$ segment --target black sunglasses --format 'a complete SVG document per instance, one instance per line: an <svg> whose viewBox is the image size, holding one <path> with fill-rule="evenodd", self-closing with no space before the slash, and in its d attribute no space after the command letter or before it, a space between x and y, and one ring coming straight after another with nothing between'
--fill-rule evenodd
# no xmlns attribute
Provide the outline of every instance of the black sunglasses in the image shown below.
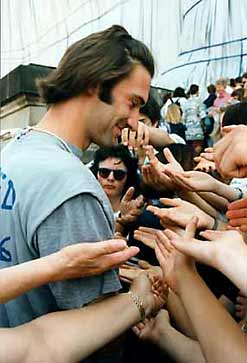
<svg viewBox="0 0 247 363"><path fill-rule="evenodd" d="M111 174L109 173L113 172L113 177L116 178L114 179L119 181L123 180L127 173L127 171L120 169L114 169L104 168L100 168L99 167L98 172L101 178L106 178Z"/></svg>

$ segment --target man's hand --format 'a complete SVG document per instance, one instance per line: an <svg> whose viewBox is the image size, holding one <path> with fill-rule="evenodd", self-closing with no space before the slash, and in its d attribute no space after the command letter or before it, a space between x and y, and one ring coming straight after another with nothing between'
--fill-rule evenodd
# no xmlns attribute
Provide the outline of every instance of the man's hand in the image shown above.
<svg viewBox="0 0 247 363"><path fill-rule="evenodd" d="M165 198L161 198L160 201L165 205L172 208L160 208L152 206L148 206L147 209L159 218L161 223L164 228L171 224L180 225L178 226L184 227L188 224L193 216L198 216L198 228L203 229L211 229L214 223L213 218L204 212L196 206L186 201L184 201L179 198L171 199Z"/></svg>
<svg viewBox="0 0 247 363"><path fill-rule="evenodd" d="M67 246L55 254L54 255L54 266L57 266L56 270L56 276L54 276L54 281L61 280L78 278L87 276L98 275L110 269L118 267L139 252L139 248L135 247L128 247L126 241L118 239L110 240L100 242L88 243L80 243Z"/></svg>
<svg viewBox="0 0 247 363"><path fill-rule="evenodd" d="M246 144L247 136L247 126L237 126L233 128L231 127L224 127L223 130L229 132L219 141L218 141L214 147L214 157L217 169L221 175L225 178L229 178L236 177L241 178L247 176L247 142Z"/></svg>

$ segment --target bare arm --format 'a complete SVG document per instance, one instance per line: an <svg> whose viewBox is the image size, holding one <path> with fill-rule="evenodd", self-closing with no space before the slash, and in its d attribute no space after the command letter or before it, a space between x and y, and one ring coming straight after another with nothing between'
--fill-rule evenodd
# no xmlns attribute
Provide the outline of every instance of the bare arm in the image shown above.
<svg viewBox="0 0 247 363"><path fill-rule="evenodd" d="M196 205L202 210L206 213L214 218L218 217L217 216L217 210L209 203L203 198L201 197L200 193L193 192L182 190L178 191L178 193L181 198L191 203Z"/></svg>
<svg viewBox="0 0 247 363"><path fill-rule="evenodd" d="M100 274L109 269L116 267L120 265L131 257L138 253L139 249L135 247L127 248L126 241L120 240L111 240L93 243L81 243L65 247L60 251L42 258L27 262L22 264L0 270L0 303L4 303L9 300L14 298L31 289L42 285L46 283L68 279L72 279L80 277Z"/></svg>
<svg viewBox="0 0 247 363"><path fill-rule="evenodd" d="M86 357L116 337L128 328L140 321L141 316L140 309L134 298L128 293L123 293L81 309L52 313L41 317L27 324L11 329L0 329L1 342L0 349L0 361L7 363L32 363L35 357L41 362L75 363ZM141 301L145 314L147 315L160 309L164 302L163 297L157 293L146 274L144 272L132 283L131 290L135 297ZM15 349L8 349L15 341ZM55 339L60 344L53 344Z"/></svg>
<svg viewBox="0 0 247 363"><path fill-rule="evenodd" d="M201 346L207 362L219 362L223 359L225 363L237 362L244 363L246 351L246 335L240 331L238 326L230 315L212 294L198 274L189 269L183 269L180 280L178 290L179 295L181 298L192 323Z"/></svg>
<svg viewBox="0 0 247 363"><path fill-rule="evenodd" d="M149 127L149 143L155 147L158 148L163 148L170 144L174 143L174 140L172 140L167 132L161 129L152 127Z"/></svg>
<svg viewBox="0 0 247 363"><path fill-rule="evenodd" d="M227 199L223 197L212 192L198 192L199 196L201 197L210 204L216 209L220 211L226 212L227 208L229 203Z"/></svg>

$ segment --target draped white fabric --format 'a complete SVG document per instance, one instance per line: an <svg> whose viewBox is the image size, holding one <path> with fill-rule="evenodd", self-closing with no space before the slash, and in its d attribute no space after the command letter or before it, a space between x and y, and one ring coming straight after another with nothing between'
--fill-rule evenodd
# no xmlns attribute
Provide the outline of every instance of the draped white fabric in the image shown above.
<svg viewBox="0 0 247 363"><path fill-rule="evenodd" d="M156 75L153 81L154 86L172 89L179 85L187 88L190 83L198 83L204 87L221 76L236 77L247 70L247 1L241 0L94 0L1 0L1 77L19 65L32 63L56 66L66 48L75 41L93 32L101 30L113 24L122 24L135 37L143 41L152 49L156 62Z"/></svg>

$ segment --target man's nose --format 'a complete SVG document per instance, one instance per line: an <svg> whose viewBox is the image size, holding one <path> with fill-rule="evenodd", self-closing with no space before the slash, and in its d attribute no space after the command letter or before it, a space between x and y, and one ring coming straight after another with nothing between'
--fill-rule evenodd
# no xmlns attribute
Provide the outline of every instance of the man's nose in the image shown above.
<svg viewBox="0 0 247 363"><path fill-rule="evenodd" d="M139 113L138 111L136 115L133 116L135 117L130 116L127 121L128 126L134 131L137 131L138 127Z"/></svg>

